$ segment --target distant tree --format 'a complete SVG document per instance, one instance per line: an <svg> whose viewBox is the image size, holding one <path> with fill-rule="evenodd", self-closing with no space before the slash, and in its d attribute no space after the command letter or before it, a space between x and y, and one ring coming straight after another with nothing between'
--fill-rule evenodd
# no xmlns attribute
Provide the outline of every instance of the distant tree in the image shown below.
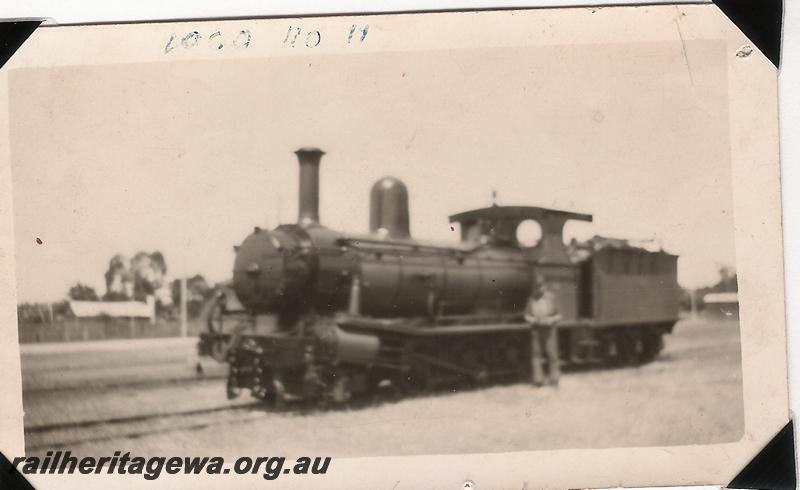
<svg viewBox="0 0 800 490"><path fill-rule="evenodd" d="M203 303L213 295L214 290L202 275L198 274L187 279L186 283L187 295L187 312L189 316L193 318L197 316L201 310ZM176 306L180 305L181 297L181 290L180 279L174 279L171 284L171 290L173 302Z"/></svg>
<svg viewBox="0 0 800 490"><path fill-rule="evenodd" d="M130 294L132 294L131 279L131 275L128 266L128 261L126 257L118 253L110 260L107 272L105 274L106 288L106 292L102 298L106 301L124 301L130 299Z"/></svg>
<svg viewBox="0 0 800 490"><path fill-rule="evenodd" d="M54 317L57 319L62 318L70 314L71 312L68 301L64 300L62 301L56 302L51 305Z"/></svg>
<svg viewBox="0 0 800 490"><path fill-rule="evenodd" d="M99 297L93 287L80 283L79 283L72 287L71 287L68 293L68 297L72 300L79 301L98 301Z"/></svg>
<svg viewBox="0 0 800 490"><path fill-rule="evenodd" d="M174 305L177 307L180 305L181 295L181 288L180 279L175 279L171 282L170 287L171 297Z"/></svg>
<svg viewBox="0 0 800 490"><path fill-rule="evenodd" d="M163 255L159 250L151 253L139 251L129 260L123 255L117 254L110 260L108 269L105 274L106 284L106 292L102 299L109 301L121 301L133 299L143 302L147 296L152 295L163 286L164 277L167 270L166 262Z"/></svg>
<svg viewBox="0 0 800 490"><path fill-rule="evenodd" d="M155 293L155 291L162 287L165 274L167 270L166 263L163 256L160 252L156 251L152 253L142 252L137 253L131 260L130 265L130 269L133 279L133 295L136 300L143 301L147 296Z"/></svg>
<svg viewBox="0 0 800 490"><path fill-rule="evenodd" d="M67 301L61 301L53 303L20 303L17 307L17 316L19 323L48 323L52 320L58 320L65 317L69 312L69 305Z"/></svg>
<svg viewBox="0 0 800 490"><path fill-rule="evenodd" d="M18 322L23 323L44 323L49 321L49 309L46 304L36 303L22 303L17 305L17 312Z"/></svg>
<svg viewBox="0 0 800 490"><path fill-rule="evenodd" d="M713 292L738 292L737 274L734 268L727 266L722 266L719 270L720 280L712 288Z"/></svg>
<svg viewBox="0 0 800 490"><path fill-rule="evenodd" d="M149 255L151 259L154 264L160 271L163 276L167 271L167 267L165 259L163 255L160 251L155 251Z"/></svg>

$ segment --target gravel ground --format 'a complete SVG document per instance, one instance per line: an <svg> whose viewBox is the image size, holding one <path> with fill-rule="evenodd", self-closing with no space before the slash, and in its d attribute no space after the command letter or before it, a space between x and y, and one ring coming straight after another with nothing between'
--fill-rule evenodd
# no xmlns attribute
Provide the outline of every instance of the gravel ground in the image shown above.
<svg viewBox="0 0 800 490"><path fill-rule="evenodd" d="M171 338L32 344L24 344L20 347L23 373L23 395L42 391L117 388L135 385L149 385L198 379L195 367L199 360L196 355L197 338ZM201 360L208 377L219 377L227 372L223 366L210 360Z"/></svg>
<svg viewBox="0 0 800 490"><path fill-rule="evenodd" d="M334 456L397 455L516 451L521 450L699 444L739 440L743 431L743 410L739 337L737 323L683 320L666 340L666 349L656 361L643 367L566 374L558 388L534 388L524 383L393 401L375 402L362 407L325 411L302 411L268 412L245 396L233 402L226 400L220 367L203 362L212 378L198 379L190 360L192 345L148 347L144 356L132 349L94 355L41 353L23 358L23 377L27 379L24 401L26 413L26 442L30 454L48 448L63 447L79 454L100 454L122 449L138 454L218 455L233 457L245 454L322 454ZM141 420L49 429L46 425L106 419L131 415L149 415ZM120 372L132 383L114 386L107 381ZM78 371L58 376L59 365L72 365ZM71 388L56 389L60 377ZM102 367L113 358L113 370ZM86 387L79 387L81 375L87 380ZM149 376L153 385L140 383Z"/></svg>

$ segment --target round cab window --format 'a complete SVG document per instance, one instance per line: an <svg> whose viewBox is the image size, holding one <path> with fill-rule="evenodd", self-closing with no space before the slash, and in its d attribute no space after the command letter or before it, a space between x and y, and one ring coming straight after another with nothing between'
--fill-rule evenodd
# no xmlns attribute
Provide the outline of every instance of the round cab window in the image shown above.
<svg viewBox="0 0 800 490"><path fill-rule="evenodd" d="M541 227L537 221L531 219L527 219L519 223L519 224L516 230L516 238L519 245L523 247L532 247L537 245L541 239L542 235L542 231Z"/></svg>

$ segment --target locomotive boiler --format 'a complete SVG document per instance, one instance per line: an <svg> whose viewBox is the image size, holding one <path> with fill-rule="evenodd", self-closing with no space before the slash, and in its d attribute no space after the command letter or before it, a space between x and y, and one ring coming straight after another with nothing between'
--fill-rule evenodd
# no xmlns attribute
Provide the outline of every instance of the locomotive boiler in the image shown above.
<svg viewBox="0 0 800 490"><path fill-rule="evenodd" d="M637 364L654 359L663 346L662 336L671 331L677 319L678 299L675 255L633 247L625 241L599 238L564 245L563 228L568 220L592 221L590 215L530 206L493 206L450 215L450 222L460 225L461 242L441 245L411 238L407 188L400 180L387 176L374 184L370 193L370 231L363 235L327 229L319 220L319 168L323 151L309 148L296 151L300 166L298 223L281 225L273 230L255 229L236 249L232 284L221 293L209 320L209 331L201 335L199 350L229 364L228 395L235 396L243 387L264 400L304 399L340 402L384 384L405 391L426 390L468 382L486 383L492 380L523 378L530 373L530 326L523 321L523 310L535 280L548 283L560 314L559 329L560 361L565 365ZM542 236L534 246L524 246L517 238L517 229L529 219L538 223Z"/></svg>

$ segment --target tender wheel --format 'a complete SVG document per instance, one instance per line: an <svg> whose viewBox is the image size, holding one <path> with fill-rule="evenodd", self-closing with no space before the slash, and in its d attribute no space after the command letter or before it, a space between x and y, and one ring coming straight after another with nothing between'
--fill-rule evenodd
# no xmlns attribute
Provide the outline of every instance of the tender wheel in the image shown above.
<svg viewBox="0 0 800 490"><path fill-rule="evenodd" d="M641 364L642 360L642 341L639 335L631 331L622 331L617 334L616 344L617 346L617 358L622 365L626 365L633 366Z"/></svg>
<svg viewBox="0 0 800 490"><path fill-rule="evenodd" d="M643 348L642 359L646 362L654 360L663 349L664 345L662 333L650 330L645 333L643 341Z"/></svg>

